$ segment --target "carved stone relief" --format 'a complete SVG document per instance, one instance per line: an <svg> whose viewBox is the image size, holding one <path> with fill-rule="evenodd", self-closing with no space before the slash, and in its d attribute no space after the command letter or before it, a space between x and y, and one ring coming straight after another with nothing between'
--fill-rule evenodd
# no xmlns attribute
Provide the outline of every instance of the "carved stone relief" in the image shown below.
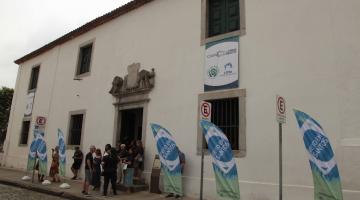
<svg viewBox="0 0 360 200"><path fill-rule="evenodd" d="M120 76L115 76L112 82L112 87L110 91L108 92L111 94L115 97L119 98L132 95L136 95L140 93L146 93L150 91L154 86L155 82L154 77L155 79L155 72L153 67L151 71L143 70L139 71L140 69L140 63L134 63L130 65L129 65L127 69L128 73L124 78L118 77Z"/></svg>

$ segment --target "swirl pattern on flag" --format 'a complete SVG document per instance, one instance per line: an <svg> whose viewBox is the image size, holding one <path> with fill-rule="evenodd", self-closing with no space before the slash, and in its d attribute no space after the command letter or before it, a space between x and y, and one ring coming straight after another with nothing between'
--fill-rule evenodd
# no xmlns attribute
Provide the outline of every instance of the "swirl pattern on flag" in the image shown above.
<svg viewBox="0 0 360 200"><path fill-rule="evenodd" d="M340 177L337 165L331 145L329 140L323 129L319 123L315 120L305 113L297 110L294 110L298 125L302 134L305 146L309 159L311 170L312 170L314 185L315 200L325 200L323 199L342 200L343 198Z"/></svg>
<svg viewBox="0 0 360 200"><path fill-rule="evenodd" d="M66 160L66 149L65 140L63 132L59 129L58 130L58 139L59 153L59 157L60 171L59 171L61 176L65 176Z"/></svg>
<svg viewBox="0 0 360 200"><path fill-rule="evenodd" d="M217 126L210 122L205 120L201 120L200 124L202 128L204 136L208 145L208 149L213 159L213 167L216 179L216 183L217 191L218 195L224 198L231 199L240 199L240 194L236 163L233 157L231 146L226 136Z"/></svg>
<svg viewBox="0 0 360 200"><path fill-rule="evenodd" d="M161 168L164 174L164 188L166 193L172 193L182 195L182 190L181 169L178 148L173 138L169 132L164 128L157 124L150 124L154 137L156 141L156 146L158 151L161 164Z"/></svg>

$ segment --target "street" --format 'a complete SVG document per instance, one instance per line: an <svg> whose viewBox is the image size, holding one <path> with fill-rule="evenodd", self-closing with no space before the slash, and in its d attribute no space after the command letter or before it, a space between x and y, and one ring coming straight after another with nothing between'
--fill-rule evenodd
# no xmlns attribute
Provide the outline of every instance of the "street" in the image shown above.
<svg viewBox="0 0 360 200"><path fill-rule="evenodd" d="M25 189L9 186L0 184L0 199L3 200L66 200L63 198L61 198L40 193Z"/></svg>

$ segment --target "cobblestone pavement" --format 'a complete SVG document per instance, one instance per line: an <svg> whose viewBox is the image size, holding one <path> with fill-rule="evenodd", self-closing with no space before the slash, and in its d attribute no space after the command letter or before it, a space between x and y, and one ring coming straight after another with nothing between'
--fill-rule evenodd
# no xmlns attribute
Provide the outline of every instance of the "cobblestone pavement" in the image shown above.
<svg viewBox="0 0 360 200"><path fill-rule="evenodd" d="M171 198L165 198L165 194L160 195L158 194L153 194L146 191L139 192L133 193L129 193L118 191L118 196L113 196L110 192L108 197L103 197L99 191L90 191L91 196L85 196L81 194L82 186L83 182L80 180L75 180L63 179L63 181L71 185L70 189L59 189L59 183L53 183L50 185L44 186L37 182L31 183L31 181L22 181L21 178L25 175L32 176L28 173L23 171L0 167L0 200L43 200L47 199L52 200L52 199L57 200L73 199L80 200L115 200L119 199L124 200L162 200L167 199L171 200ZM194 200L193 198L185 197L181 200ZM55 195L53 196L49 196L38 193L39 192ZM21 188L28 188L26 189L19 189Z"/></svg>
<svg viewBox="0 0 360 200"><path fill-rule="evenodd" d="M61 198L40 193L28 190L15 187L11 186L8 186L0 184L0 199L3 200L66 200L63 198Z"/></svg>

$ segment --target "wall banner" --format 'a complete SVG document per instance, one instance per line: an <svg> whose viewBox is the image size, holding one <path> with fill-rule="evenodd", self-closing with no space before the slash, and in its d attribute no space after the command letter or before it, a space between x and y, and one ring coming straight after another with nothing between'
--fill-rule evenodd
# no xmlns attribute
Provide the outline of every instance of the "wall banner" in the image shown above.
<svg viewBox="0 0 360 200"><path fill-rule="evenodd" d="M26 98L26 106L24 115L26 116L30 116L32 113L34 100L35 94L35 92L32 92L28 94Z"/></svg>
<svg viewBox="0 0 360 200"><path fill-rule="evenodd" d="M342 200L343 198L342 190L339 172L332 148L329 139L318 122L305 113L297 110L294 110L297 121L304 140L305 147L307 151L312 172L313 176L314 186L314 200Z"/></svg>
<svg viewBox="0 0 360 200"><path fill-rule="evenodd" d="M208 91L225 89L236 88L239 86L238 73L239 44L239 37L231 37L223 40L212 42L206 44L205 57L204 83L204 91Z"/></svg>

